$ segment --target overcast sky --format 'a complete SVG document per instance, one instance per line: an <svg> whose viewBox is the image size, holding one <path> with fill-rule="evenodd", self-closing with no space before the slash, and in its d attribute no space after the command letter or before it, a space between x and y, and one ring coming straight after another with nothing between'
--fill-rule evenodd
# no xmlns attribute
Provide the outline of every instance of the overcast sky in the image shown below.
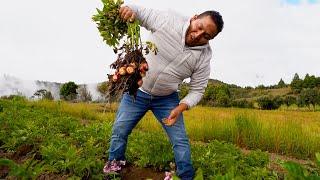
<svg viewBox="0 0 320 180"><path fill-rule="evenodd" d="M303 77L307 72L320 77L320 20L320 3L316 0L245 0L241 1L221 0L169 0L154 1L146 0L124 1L147 7L164 10L169 9L179 12L187 16L191 16L206 10L213 9L221 12L225 22L225 28L221 34L211 42L214 54L211 64L211 78L243 86L251 86L275 84L282 78L289 83L296 72ZM104 44L99 34L95 24L91 19L92 15L96 13L95 8L101 8L101 0L57 0L53 1L43 0L31 0L27 1L15 0L3 0L0 5L0 75L5 74L28 80L39 80L59 82L74 81L78 83L92 83L104 81L109 70L109 65L114 61L116 57L111 48ZM143 37L147 36L148 31L143 31Z"/></svg>

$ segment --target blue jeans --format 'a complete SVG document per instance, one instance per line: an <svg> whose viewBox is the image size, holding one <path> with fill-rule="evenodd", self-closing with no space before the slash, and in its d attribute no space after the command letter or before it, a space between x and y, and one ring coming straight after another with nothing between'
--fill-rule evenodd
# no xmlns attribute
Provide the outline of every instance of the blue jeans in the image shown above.
<svg viewBox="0 0 320 180"><path fill-rule="evenodd" d="M157 119L165 130L173 146L175 161L177 168L177 174L181 179L186 180L193 179L194 175L194 170L192 166L191 157L190 146L188 138L186 133L184 124L183 115L181 114L178 118L177 122L171 127L165 125L160 121L164 118L168 117L170 113L175 107L179 105L179 100L178 93L176 92L166 96L153 96L138 90L136 99L134 102L132 97L126 93L123 96L117 113L116 120L113 126L111 141L109 152L109 160L125 160L125 154L127 142L128 135L132 132L132 130L149 109L151 110Z"/></svg>

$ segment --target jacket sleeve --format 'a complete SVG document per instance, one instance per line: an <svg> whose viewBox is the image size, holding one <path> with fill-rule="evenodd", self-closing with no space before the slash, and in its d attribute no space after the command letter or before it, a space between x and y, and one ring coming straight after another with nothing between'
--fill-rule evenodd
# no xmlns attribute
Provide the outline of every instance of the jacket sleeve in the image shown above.
<svg viewBox="0 0 320 180"><path fill-rule="evenodd" d="M162 11L151 9L146 8L130 4L126 6L130 7L136 14L138 16L136 17L140 22L141 26L152 32L154 32L158 30L166 22L168 15L168 13L164 11Z"/></svg>
<svg viewBox="0 0 320 180"><path fill-rule="evenodd" d="M189 92L186 97L183 98L180 102L180 103L184 103L187 104L188 108L189 109L196 105L201 99L205 91L205 89L207 86L210 73L210 62L212 55L211 50L205 57L201 57L205 59L204 60L200 65L194 72L191 76L191 80L189 84L190 86Z"/></svg>

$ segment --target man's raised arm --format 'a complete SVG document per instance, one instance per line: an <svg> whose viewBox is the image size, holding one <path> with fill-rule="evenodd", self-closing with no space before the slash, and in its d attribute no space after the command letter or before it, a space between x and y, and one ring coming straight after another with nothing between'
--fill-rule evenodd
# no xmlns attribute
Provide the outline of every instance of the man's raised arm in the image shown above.
<svg viewBox="0 0 320 180"><path fill-rule="evenodd" d="M120 8L119 12L122 19L126 21L133 21L137 19L141 22L141 26L153 32L157 31L166 21L168 17L166 12L152 9L150 9L134 5L125 5Z"/></svg>

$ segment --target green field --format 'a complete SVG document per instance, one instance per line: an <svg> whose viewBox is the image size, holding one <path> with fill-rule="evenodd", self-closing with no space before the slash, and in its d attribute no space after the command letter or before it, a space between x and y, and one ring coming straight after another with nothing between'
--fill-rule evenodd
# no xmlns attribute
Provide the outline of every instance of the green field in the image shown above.
<svg viewBox="0 0 320 180"><path fill-rule="evenodd" d="M294 179L319 178L320 170L316 165L315 154L320 151L320 112L306 112L281 110L275 111L264 111L248 109L218 108L204 107L199 106L185 112L186 129L191 140L192 150L192 158L199 179ZM102 104L69 103L61 101L56 102L50 101L29 101L17 97L10 100L0 100L0 159L0 178L18 177L24 179L40 179L46 177L68 179L103 179L102 168L107 158L112 125L117 105L106 106ZM129 137L129 142L126 157L133 167L151 168L155 171L162 172L171 170L169 164L174 161L170 143L161 129L160 125L154 118L152 114L148 113ZM280 159L275 162L271 161L269 152L280 154L299 159L306 159L307 164L301 166L295 163L285 162ZM280 168L273 168L276 162ZM163 134L159 136L159 132Z"/></svg>
<svg viewBox="0 0 320 180"><path fill-rule="evenodd" d="M278 110L271 111L267 111L248 109L222 108L201 107L197 107L185 113L186 128L191 139L197 141L202 141L207 142L215 139L230 142L239 146L240 147L250 149L260 149L266 151L283 154L305 159L313 157L315 153L320 150L320 112L306 112ZM139 128L147 131L149 129L162 131L158 122L155 121L153 115L148 114L139 125Z"/></svg>

